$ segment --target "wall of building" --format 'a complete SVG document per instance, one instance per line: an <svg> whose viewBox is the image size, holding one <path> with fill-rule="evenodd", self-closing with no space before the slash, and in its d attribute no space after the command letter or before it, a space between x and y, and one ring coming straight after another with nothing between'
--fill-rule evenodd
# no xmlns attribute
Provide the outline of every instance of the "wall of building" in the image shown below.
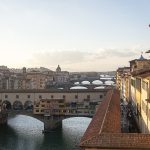
<svg viewBox="0 0 150 150"><path fill-rule="evenodd" d="M120 91L121 95L121 98L126 99L126 100L131 102L133 107L132 108L136 115L136 119L138 123L140 129L142 133L150 133L150 99L150 76L149 72L150 68L150 60L146 59L144 59L141 55L140 59L137 59L130 61L130 71L127 73L125 70L126 67L118 69L117 76L117 83L118 83L117 87Z"/></svg>
<svg viewBox="0 0 150 150"><path fill-rule="evenodd" d="M150 114L150 106L147 100L149 97L149 92L148 94L149 88L149 80L145 79L143 79L142 81L142 85L141 94L142 92L141 99L142 102L141 107L142 122L141 131L142 129L142 133L150 133L150 116L149 118Z"/></svg>

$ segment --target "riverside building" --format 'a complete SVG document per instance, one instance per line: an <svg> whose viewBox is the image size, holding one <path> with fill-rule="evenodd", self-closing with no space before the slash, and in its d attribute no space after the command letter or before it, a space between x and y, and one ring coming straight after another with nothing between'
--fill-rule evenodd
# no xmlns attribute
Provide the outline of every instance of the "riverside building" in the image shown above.
<svg viewBox="0 0 150 150"><path fill-rule="evenodd" d="M149 59L145 59L141 54L141 58L130 61L130 70L126 71L126 67L121 69L118 69L117 72L116 77L117 75L117 82L116 80L117 86L117 87L120 91L121 97L125 102L130 102L134 113L135 113L137 123L138 123L140 131L143 133L150 133L150 61Z"/></svg>

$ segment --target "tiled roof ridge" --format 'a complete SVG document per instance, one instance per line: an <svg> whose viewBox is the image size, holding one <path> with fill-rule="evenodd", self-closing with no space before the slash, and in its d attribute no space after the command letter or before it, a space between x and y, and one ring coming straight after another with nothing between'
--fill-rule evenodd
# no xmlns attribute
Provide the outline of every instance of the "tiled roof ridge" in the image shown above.
<svg viewBox="0 0 150 150"><path fill-rule="evenodd" d="M108 109L110 105L111 100L114 92L114 89L109 91L108 92L106 96L100 105L98 106L97 111L93 117L93 118L86 131L84 135L81 140L80 145L81 145L85 142L87 142L91 140L97 136L97 134L100 134L102 130L105 123L105 118L107 114ZM99 118L96 117L99 116ZM103 112L101 111L104 110ZM90 130L92 129L93 131Z"/></svg>
<svg viewBox="0 0 150 150"><path fill-rule="evenodd" d="M120 133L121 131L121 122L120 107L120 98L119 94L117 90L114 90L112 94L112 96L110 100L109 106L107 111L106 118L104 120L104 124L102 130L101 134L102 133Z"/></svg>
<svg viewBox="0 0 150 150"><path fill-rule="evenodd" d="M106 108L104 116L101 127L99 133L100 134L101 133L105 123L105 121L107 114L110 104L113 94L114 90L111 90L111 94L110 97L107 108Z"/></svg>

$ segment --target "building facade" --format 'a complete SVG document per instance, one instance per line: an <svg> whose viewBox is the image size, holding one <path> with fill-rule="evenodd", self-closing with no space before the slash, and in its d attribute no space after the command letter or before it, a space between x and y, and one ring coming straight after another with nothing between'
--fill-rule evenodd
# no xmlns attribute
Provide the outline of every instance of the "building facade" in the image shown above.
<svg viewBox="0 0 150 150"><path fill-rule="evenodd" d="M87 90L52 90L54 91L48 90L6 90L0 91L0 101L2 106L5 106L6 111L7 110L25 110L29 109L29 110L33 109L33 113L37 115L49 115L46 113L52 113L55 115L74 115L76 116L77 114L81 116L83 115L86 116L91 116L95 113L96 107L102 101L106 94L108 90L109 89L95 90L89 90L85 89Z"/></svg>
<svg viewBox="0 0 150 150"><path fill-rule="evenodd" d="M0 66L0 89L44 89L49 88L56 85L60 85L67 84L69 81L69 72L65 71L61 71L61 69L59 65L58 66L56 69L56 71L52 71L45 68L39 67L41 68L26 69L24 66L22 70L10 69L5 66Z"/></svg>
<svg viewBox="0 0 150 150"><path fill-rule="evenodd" d="M128 73L120 72L119 68L117 71L117 87L120 91L121 95L121 98L124 98L126 101L131 103L132 104L133 112L134 112L136 116L136 120L139 126L139 128L142 133L150 133L150 104L149 106L150 98L150 61L149 59L145 59L141 54L141 58L130 61L130 70Z"/></svg>

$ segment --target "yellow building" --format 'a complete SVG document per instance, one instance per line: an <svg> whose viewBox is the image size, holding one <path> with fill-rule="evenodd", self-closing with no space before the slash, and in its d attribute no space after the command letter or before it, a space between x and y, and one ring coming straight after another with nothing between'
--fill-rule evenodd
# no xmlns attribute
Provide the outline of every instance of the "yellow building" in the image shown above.
<svg viewBox="0 0 150 150"><path fill-rule="evenodd" d="M142 133L150 133L150 69L144 69L144 68L140 70L133 73L134 78L136 82L135 83L135 87L134 91L135 103L137 109L137 113L139 125L140 129Z"/></svg>
<svg viewBox="0 0 150 150"><path fill-rule="evenodd" d="M63 99L41 99L40 101L35 103L34 106L33 113L35 114L47 116L54 115L62 115L66 112L65 109L65 100Z"/></svg>
<svg viewBox="0 0 150 150"><path fill-rule="evenodd" d="M122 67L124 68L120 68L117 70L116 77L116 86L119 91L120 91L121 99L126 100L124 101L128 101L130 96L130 87L129 89L130 85L130 67Z"/></svg>
<svg viewBox="0 0 150 150"><path fill-rule="evenodd" d="M121 98L131 102L133 110L135 113L137 117L136 118L137 121L140 129L142 133L150 133L150 91L150 61L149 59L145 59L141 54L141 58L130 61L130 72L124 72L123 69L120 72L119 77L117 77L117 87L120 91L121 95ZM118 70L117 73L119 70L118 68Z"/></svg>

